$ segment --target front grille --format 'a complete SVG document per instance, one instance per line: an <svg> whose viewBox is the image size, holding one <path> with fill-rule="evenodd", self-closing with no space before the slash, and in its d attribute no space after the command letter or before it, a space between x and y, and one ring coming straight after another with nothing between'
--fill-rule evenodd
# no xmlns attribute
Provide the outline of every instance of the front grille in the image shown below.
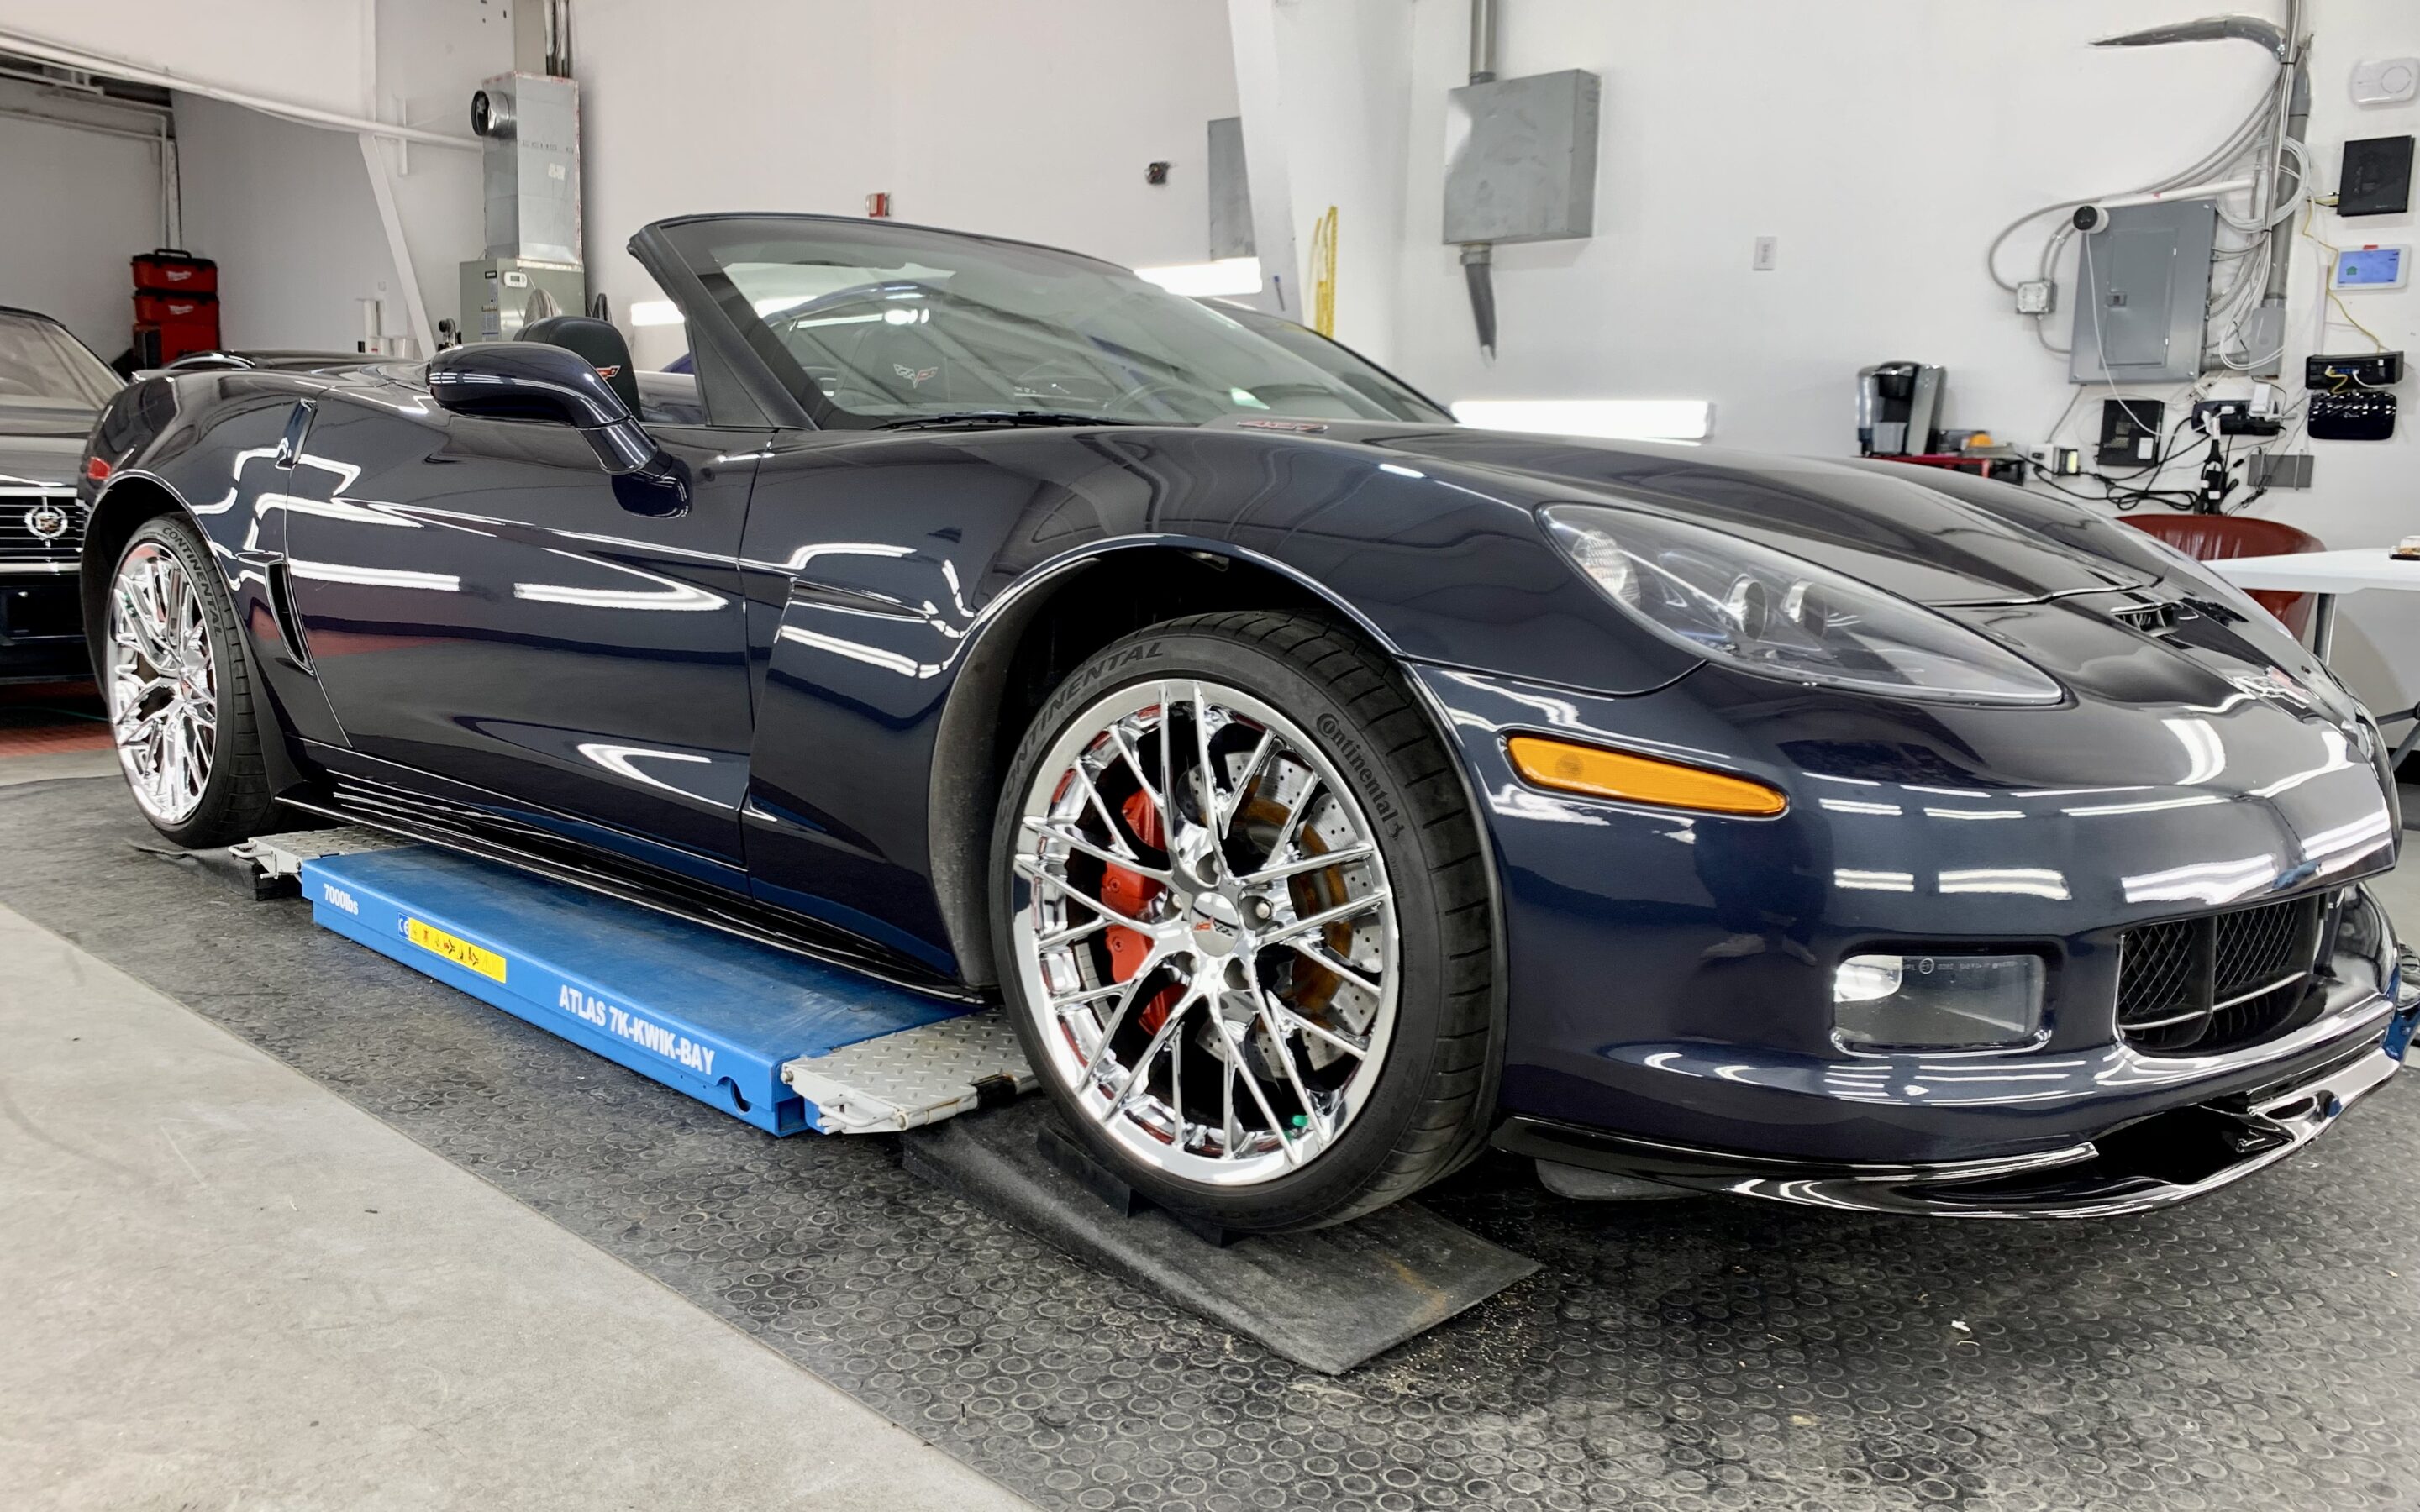
<svg viewBox="0 0 2420 1512"><path fill-rule="evenodd" d="M44 490L0 489L0 566L53 563L71 566L79 558L85 528L85 514L71 489ZM68 524L65 533L54 539L44 538L32 528L31 517L46 507L62 512Z"/></svg>
<svg viewBox="0 0 2420 1512"><path fill-rule="evenodd" d="M2280 903L2130 929L2121 935L2118 1019L2120 1035L2136 1049L2158 1054L2211 1053L2258 1041L2289 1026L2311 990L2329 899L2315 895Z"/></svg>

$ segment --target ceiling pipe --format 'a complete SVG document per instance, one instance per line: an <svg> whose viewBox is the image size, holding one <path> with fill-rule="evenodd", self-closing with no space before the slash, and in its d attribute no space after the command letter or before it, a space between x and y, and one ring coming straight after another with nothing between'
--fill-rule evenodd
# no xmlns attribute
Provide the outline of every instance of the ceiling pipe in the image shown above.
<svg viewBox="0 0 2420 1512"><path fill-rule="evenodd" d="M1497 352L1497 311L1492 281L1492 244L1484 241L1463 244L1460 258L1479 344L1484 356L1492 362ZM1470 0L1469 85L1491 83L1497 78L1497 0Z"/></svg>
<svg viewBox="0 0 2420 1512"><path fill-rule="evenodd" d="M263 97L66 46L8 28L0 28L0 51L15 53L64 67L230 103L287 121L315 128L473 151L482 150L475 138L380 121Z"/></svg>

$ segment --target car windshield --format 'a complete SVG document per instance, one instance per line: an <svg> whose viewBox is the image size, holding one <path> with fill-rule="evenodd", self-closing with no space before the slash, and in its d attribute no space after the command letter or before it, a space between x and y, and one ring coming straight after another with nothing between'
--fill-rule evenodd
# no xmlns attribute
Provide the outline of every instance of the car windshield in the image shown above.
<svg viewBox="0 0 2420 1512"><path fill-rule="evenodd" d="M26 313L0 311L0 405L25 405L97 410L122 386L116 375L54 321Z"/></svg>
<svg viewBox="0 0 2420 1512"><path fill-rule="evenodd" d="M1380 420L1401 418L1392 405L1222 312L1170 293L1119 267L1063 252L918 228L836 220L752 218L696 221L667 227L675 246L753 347L822 424L870 426L979 417L1078 418L1125 423L1197 424L1236 415Z"/></svg>
<svg viewBox="0 0 2420 1512"><path fill-rule="evenodd" d="M1381 407L1390 418L1406 422L1454 424L1450 413L1390 374L1333 339L1290 320L1250 308L1218 301L1211 302L1214 309L1326 371Z"/></svg>

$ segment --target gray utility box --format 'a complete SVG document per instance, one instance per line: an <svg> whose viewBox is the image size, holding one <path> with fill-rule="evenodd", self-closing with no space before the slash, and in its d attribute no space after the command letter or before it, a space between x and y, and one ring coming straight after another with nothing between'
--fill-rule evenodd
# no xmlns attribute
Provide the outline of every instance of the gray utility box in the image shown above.
<svg viewBox="0 0 2420 1512"><path fill-rule="evenodd" d="M555 315L585 314L585 272L580 266L534 262L513 257L492 257L458 264L462 316L461 337L465 342L516 340L526 324Z"/></svg>
<svg viewBox="0 0 2420 1512"><path fill-rule="evenodd" d="M1245 144L1240 116L1209 120L1207 127L1208 255L1213 261L1254 255L1256 247Z"/></svg>
<svg viewBox="0 0 2420 1512"><path fill-rule="evenodd" d="M1443 239L1450 244L1583 239L1593 235L1601 80L1584 69L1466 85L1449 95Z"/></svg>
<svg viewBox="0 0 2420 1512"><path fill-rule="evenodd" d="M2106 229L2078 234L2078 285L2071 332L2071 380L2078 384L2186 380L2200 376L2217 211L2210 200L2190 200L2111 209Z"/></svg>
<svg viewBox="0 0 2420 1512"><path fill-rule="evenodd" d="M577 265L582 262L579 129L579 86L571 80L518 72L488 80L480 86L485 108L474 108L474 127L483 139L483 170L488 257Z"/></svg>

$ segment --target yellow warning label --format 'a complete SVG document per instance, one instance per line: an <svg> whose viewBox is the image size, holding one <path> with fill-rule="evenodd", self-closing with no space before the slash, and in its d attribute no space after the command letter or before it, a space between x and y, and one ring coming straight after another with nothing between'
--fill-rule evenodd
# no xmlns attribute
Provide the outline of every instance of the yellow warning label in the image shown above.
<svg viewBox="0 0 2420 1512"><path fill-rule="evenodd" d="M501 953L473 945L420 920L407 918L404 922L404 933L411 942L461 966L488 977L500 983L506 980L506 960Z"/></svg>

